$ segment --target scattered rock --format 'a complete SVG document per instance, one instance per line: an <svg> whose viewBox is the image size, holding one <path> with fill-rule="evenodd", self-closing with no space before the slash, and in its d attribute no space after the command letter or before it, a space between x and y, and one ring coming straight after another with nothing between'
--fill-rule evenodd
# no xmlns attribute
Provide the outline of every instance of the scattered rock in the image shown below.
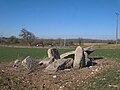
<svg viewBox="0 0 120 90"><path fill-rule="evenodd" d="M1 69L2 73L3 73L6 71L2 70Z"/></svg>
<svg viewBox="0 0 120 90"><path fill-rule="evenodd" d="M57 76L55 75L53 76L54 80Z"/></svg>
<svg viewBox="0 0 120 90"><path fill-rule="evenodd" d="M96 72L100 71L97 69L99 68L95 69Z"/></svg>
<svg viewBox="0 0 120 90"><path fill-rule="evenodd" d="M21 61L20 63L20 60L16 59L14 62L13 67L16 68L20 65Z"/></svg>
<svg viewBox="0 0 120 90"><path fill-rule="evenodd" d="M117 88L117 90L119 90L120 87L117 85L109 85L107 86Z"/></svg>
<svg viewBox="0 0 120 90"><path fill-rule="evenodd" d="M94 74L94 72L91 72L91 74Z"/></svg>

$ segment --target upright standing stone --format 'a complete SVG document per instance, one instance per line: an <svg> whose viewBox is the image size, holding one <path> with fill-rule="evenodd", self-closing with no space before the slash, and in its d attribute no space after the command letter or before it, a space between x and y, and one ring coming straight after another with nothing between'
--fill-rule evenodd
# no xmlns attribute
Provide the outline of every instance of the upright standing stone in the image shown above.
<svg viewBox="0 0 120 90"><path fill-rule="evenodd" d="M51 58L52 56L51 49L53 48L49 48L47 52L48 54L48 58Z"/></svg>
<svg viewBox="0 0 120 90"><path fill-rule="evenodd" d="M75 51L75 57L73 65L73 68L78 69L81 67L85 66L84 65L85 60L84 55L84 51L82 47L78 46Z"/></svg>
<svg viewBox="0 0 120 90"><path fill-rule="evenodd" d="M60 59L60 56L58 50L54 48L50 48L49 50L48 48L48 58Z"/></svg>

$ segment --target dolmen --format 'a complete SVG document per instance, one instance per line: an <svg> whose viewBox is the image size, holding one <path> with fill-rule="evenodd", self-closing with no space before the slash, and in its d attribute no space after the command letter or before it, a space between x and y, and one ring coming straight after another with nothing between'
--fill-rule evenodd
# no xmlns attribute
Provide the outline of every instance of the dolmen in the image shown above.
<svg viewBox="0 0 120 90"><path fill-rule="evenodd" d="M58 70L62 70L70 68L68 69L72 68L75 69L79 69L87 66L92 64L92 62L89 57L90 54L95 51L95 48L91 47L83 48L80 46L79 46L74 50L76 51L72 51L64 53L60 55L58 51L59 50L57 50L54 48L52 48L48 49L48 56L47 60L42 60L41 62L46 65L45 72L57 72ZM48 63L46 64L45 62L47 61Z"/></svg>
<svg viewBox="0 0 120 90"><path fill-rule="evenodd" d="M58 50L55 48L49 48L47 52L48 56L49 57L42 59L44 60L39 61L36 63L35 64L36 60L34 60L29 56L27 56L22 62L21 60L21 65L25 67L26 69L30 71L34 71L36 66L45 66L44 68L44 72L53 73L54 73L60 70L69 69L73 68L74 69L79 69L87 66L92 64L91 60L89 56L91 53L95 51L95 48L93 47L82 48L81 46L77 46L75 50L73 51L67 52L60 55ZM18 61L17 59L14 63L13 67L17 67L19 64L17 63L20 63L19 59Z"/></svg>

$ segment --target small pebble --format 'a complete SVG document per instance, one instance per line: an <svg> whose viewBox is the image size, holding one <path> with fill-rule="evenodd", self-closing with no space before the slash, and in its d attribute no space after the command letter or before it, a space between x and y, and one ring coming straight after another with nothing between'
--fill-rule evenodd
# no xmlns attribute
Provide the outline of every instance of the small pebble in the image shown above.
<svg viewBox="0 0 120 90"><path fill-rule="evenodd" d="M96 72L98 72L98 69L95 69Z"/></svg>
<svg viewBox="0 0 120 90"><path fill-rule="evenodd" d="M2 70L3 73L6 71Z"/></svg>
<svg viewBox="0 0 120 90"><path fill-rule="evenodd" d="M92 71L91 74L94 74Z"/></svg>
<svg viewBox="0 0 120 90"><path fill-rule="evenodd" d="M58 76L54 75L53 78L56 78Z"/></svg>
<svg viewBox="0 0 120 90"><path fill-rule="evenodd" d="M89 68L92 68L94 66L89 66Z"/></svg>
<svg viewBox="0 0 120 90"><path fill-rule="evenodd" d="M60 86L60 90L62 87L63 86Z"/></svg>

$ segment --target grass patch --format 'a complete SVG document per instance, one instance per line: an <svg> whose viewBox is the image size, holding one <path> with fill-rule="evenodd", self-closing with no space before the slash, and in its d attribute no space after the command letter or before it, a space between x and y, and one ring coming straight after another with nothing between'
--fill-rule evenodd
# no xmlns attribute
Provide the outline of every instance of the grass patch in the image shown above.
<svg viewBox="0 0 120 90"><path fill-rule="evenodd" d="M0 61L9 61L14 60L18 58L18 59L22 59L29 55L30 56L34 58L39 59L46 57L47 57L47 48L20 48L6 47L0 47ZM92 53L91 56L101 57L112 58L110 59L115 59L119 60L120 58L120 54L119 56L120 50L120 49L96 49L98 50L94 50L96 51ZM58 49L60 53L61 54L72 50L74 49L70 49L66 48L68 49Z"/></svg>
<svg viewBox="0 0 120 90"><path fill-rule="evenodd" d="M0 47L0 61L10 61L14 60L18 58L18 59L22 59L29 55L30 56L36 59L40 59L46 57L47 57L47 48L19 48L5 47ZM58 49L60 53L61 54L68 51L71 51L73 49Z"/></svg>
<svg viewBox="0 0 120 90"><path fill-rule="evenodd" d="M102 72L91 79L88 85L87 90L89 89L90 90L119 90L120 88L120 67L118 66L119 67L115 67L111 69L102 71Z"/></svg>
<svg viewBox="0 0 120 90"><path fill-rule="evenodd" d="M29 55L30 56L34 58L41 58L46 56L46 53L47 49L45 49L39 48L41 49L33 48L28 49L30 48L16 48L4 47L0 47L0 61L8 61L15 60L17 58L21 58L22 59Z"/></svg>
<svg viewBox="0 0 120 90"><path fill-rule="evenodd" d="M120 52L120 49L96 49L98 50L94 50L96 51L92 53L91 56L104 57L108 58L115 59L119 60L120 58L120 54L119 56Z"/></svg>

